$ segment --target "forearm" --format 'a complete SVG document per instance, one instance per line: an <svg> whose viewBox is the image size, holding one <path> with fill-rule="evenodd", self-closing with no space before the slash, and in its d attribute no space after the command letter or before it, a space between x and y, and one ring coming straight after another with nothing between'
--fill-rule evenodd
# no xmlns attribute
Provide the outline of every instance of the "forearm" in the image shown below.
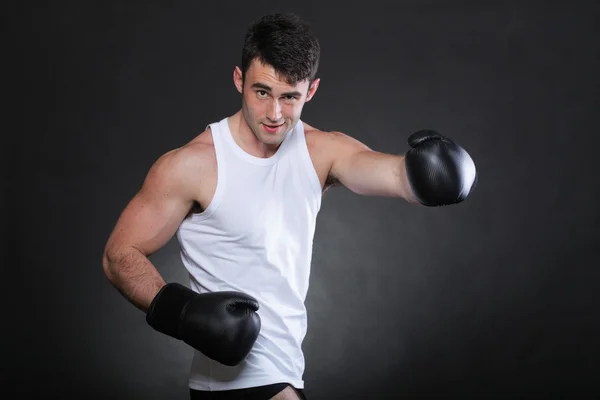
<svg viewBox="0 0 600 400"><path fill-rule="evenodd" d="M404 156L388 154L374 151L366 150L354 154L342 168L336 169L339 174L338 179L348 188L355 193L368 196L378 196L402 198L410 203L418 203L414 195L408 180Z"/></svg>
<svg viewBox="0 0 600 400"><path fill-rule="evenodd" d="M104 272L111 284L131 303L139 309L146 312L157 293L166 283L156 268L146 256L134 247L127 247L129 248L117 251L106 251L103 258L103 266Z"/></svg>
<svg viewBox="0 0 600 400"><path fill-rule="evenodd" d="M398 163L397 171L399 183L399 190L400 188L399 196L407 201L407 202L415 204L420 204L418 200L415 196L410 184L406 170L405 156L400 156Z"/></svg>

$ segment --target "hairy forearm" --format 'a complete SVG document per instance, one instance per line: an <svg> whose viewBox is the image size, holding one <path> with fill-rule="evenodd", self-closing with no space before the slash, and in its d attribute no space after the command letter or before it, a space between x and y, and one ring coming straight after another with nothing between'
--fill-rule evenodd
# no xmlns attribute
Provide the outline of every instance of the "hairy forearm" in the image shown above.
<svg viewBox="0 0 600 400"><path fill-rule="evenodd" d="M139 309L145 312L147 311L153 299L158 292L165 284L165 282L155 267L147 257L137 249L132 246L117 252L106 251L103 258L103 266L104 272L111 284L131 303Z"/></svg>

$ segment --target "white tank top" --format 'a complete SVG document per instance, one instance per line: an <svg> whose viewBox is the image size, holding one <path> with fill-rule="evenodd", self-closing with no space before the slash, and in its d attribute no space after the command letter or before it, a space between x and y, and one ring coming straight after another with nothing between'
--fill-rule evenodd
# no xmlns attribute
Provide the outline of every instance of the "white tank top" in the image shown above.
<svg viewBox="0 0 600 400"><path fill-rule="evenodd" d="M190 274L190 287L199 293L232 290L246 293L256 298L261 306L258 311L262 324L260 334L251 352L243 363L234 367L227 367L209 359L195 349L190 372L189 387L198 390L229 390L285 382L300 388L304 387L303 377L305 362L301 346L307 330L307 316L304 304L308 288L316 220L321 204L321 186L309 154L301 121L288 133L277 152L269 158L258 158L247 153L234 141L226 118L217 123L210 124L218 168L218 180L213 200L202 213L193 214L184 220L177 232L183 264Z"/></svg>

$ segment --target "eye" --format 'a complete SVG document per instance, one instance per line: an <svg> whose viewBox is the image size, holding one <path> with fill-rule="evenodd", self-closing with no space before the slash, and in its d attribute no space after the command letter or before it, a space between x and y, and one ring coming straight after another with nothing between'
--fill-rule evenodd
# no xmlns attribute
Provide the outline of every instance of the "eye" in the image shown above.
<svg viewBox="0 0 600 400"><path fill-rule="evenodd" d="M255 93L257 93L258 97L263 98L267 96L267 92L263 90L259 90Z"/></svg>

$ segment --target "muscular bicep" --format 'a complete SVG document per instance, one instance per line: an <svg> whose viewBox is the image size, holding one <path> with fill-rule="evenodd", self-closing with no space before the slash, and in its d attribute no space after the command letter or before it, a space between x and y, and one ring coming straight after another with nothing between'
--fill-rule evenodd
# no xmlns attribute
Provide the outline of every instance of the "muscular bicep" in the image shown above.
<svg viewBox="0 0 600 400"><path fill-rule="evenodd" d="M139 191L130 201L121 214L115 226L107 244L107 252L118 252L121 248L134 247L146 255L150 255L165 245L174 235L179 225L193 205L194 197L188 177L190 165L179 155L172 153L160 158L150 169Z"/></svg>

